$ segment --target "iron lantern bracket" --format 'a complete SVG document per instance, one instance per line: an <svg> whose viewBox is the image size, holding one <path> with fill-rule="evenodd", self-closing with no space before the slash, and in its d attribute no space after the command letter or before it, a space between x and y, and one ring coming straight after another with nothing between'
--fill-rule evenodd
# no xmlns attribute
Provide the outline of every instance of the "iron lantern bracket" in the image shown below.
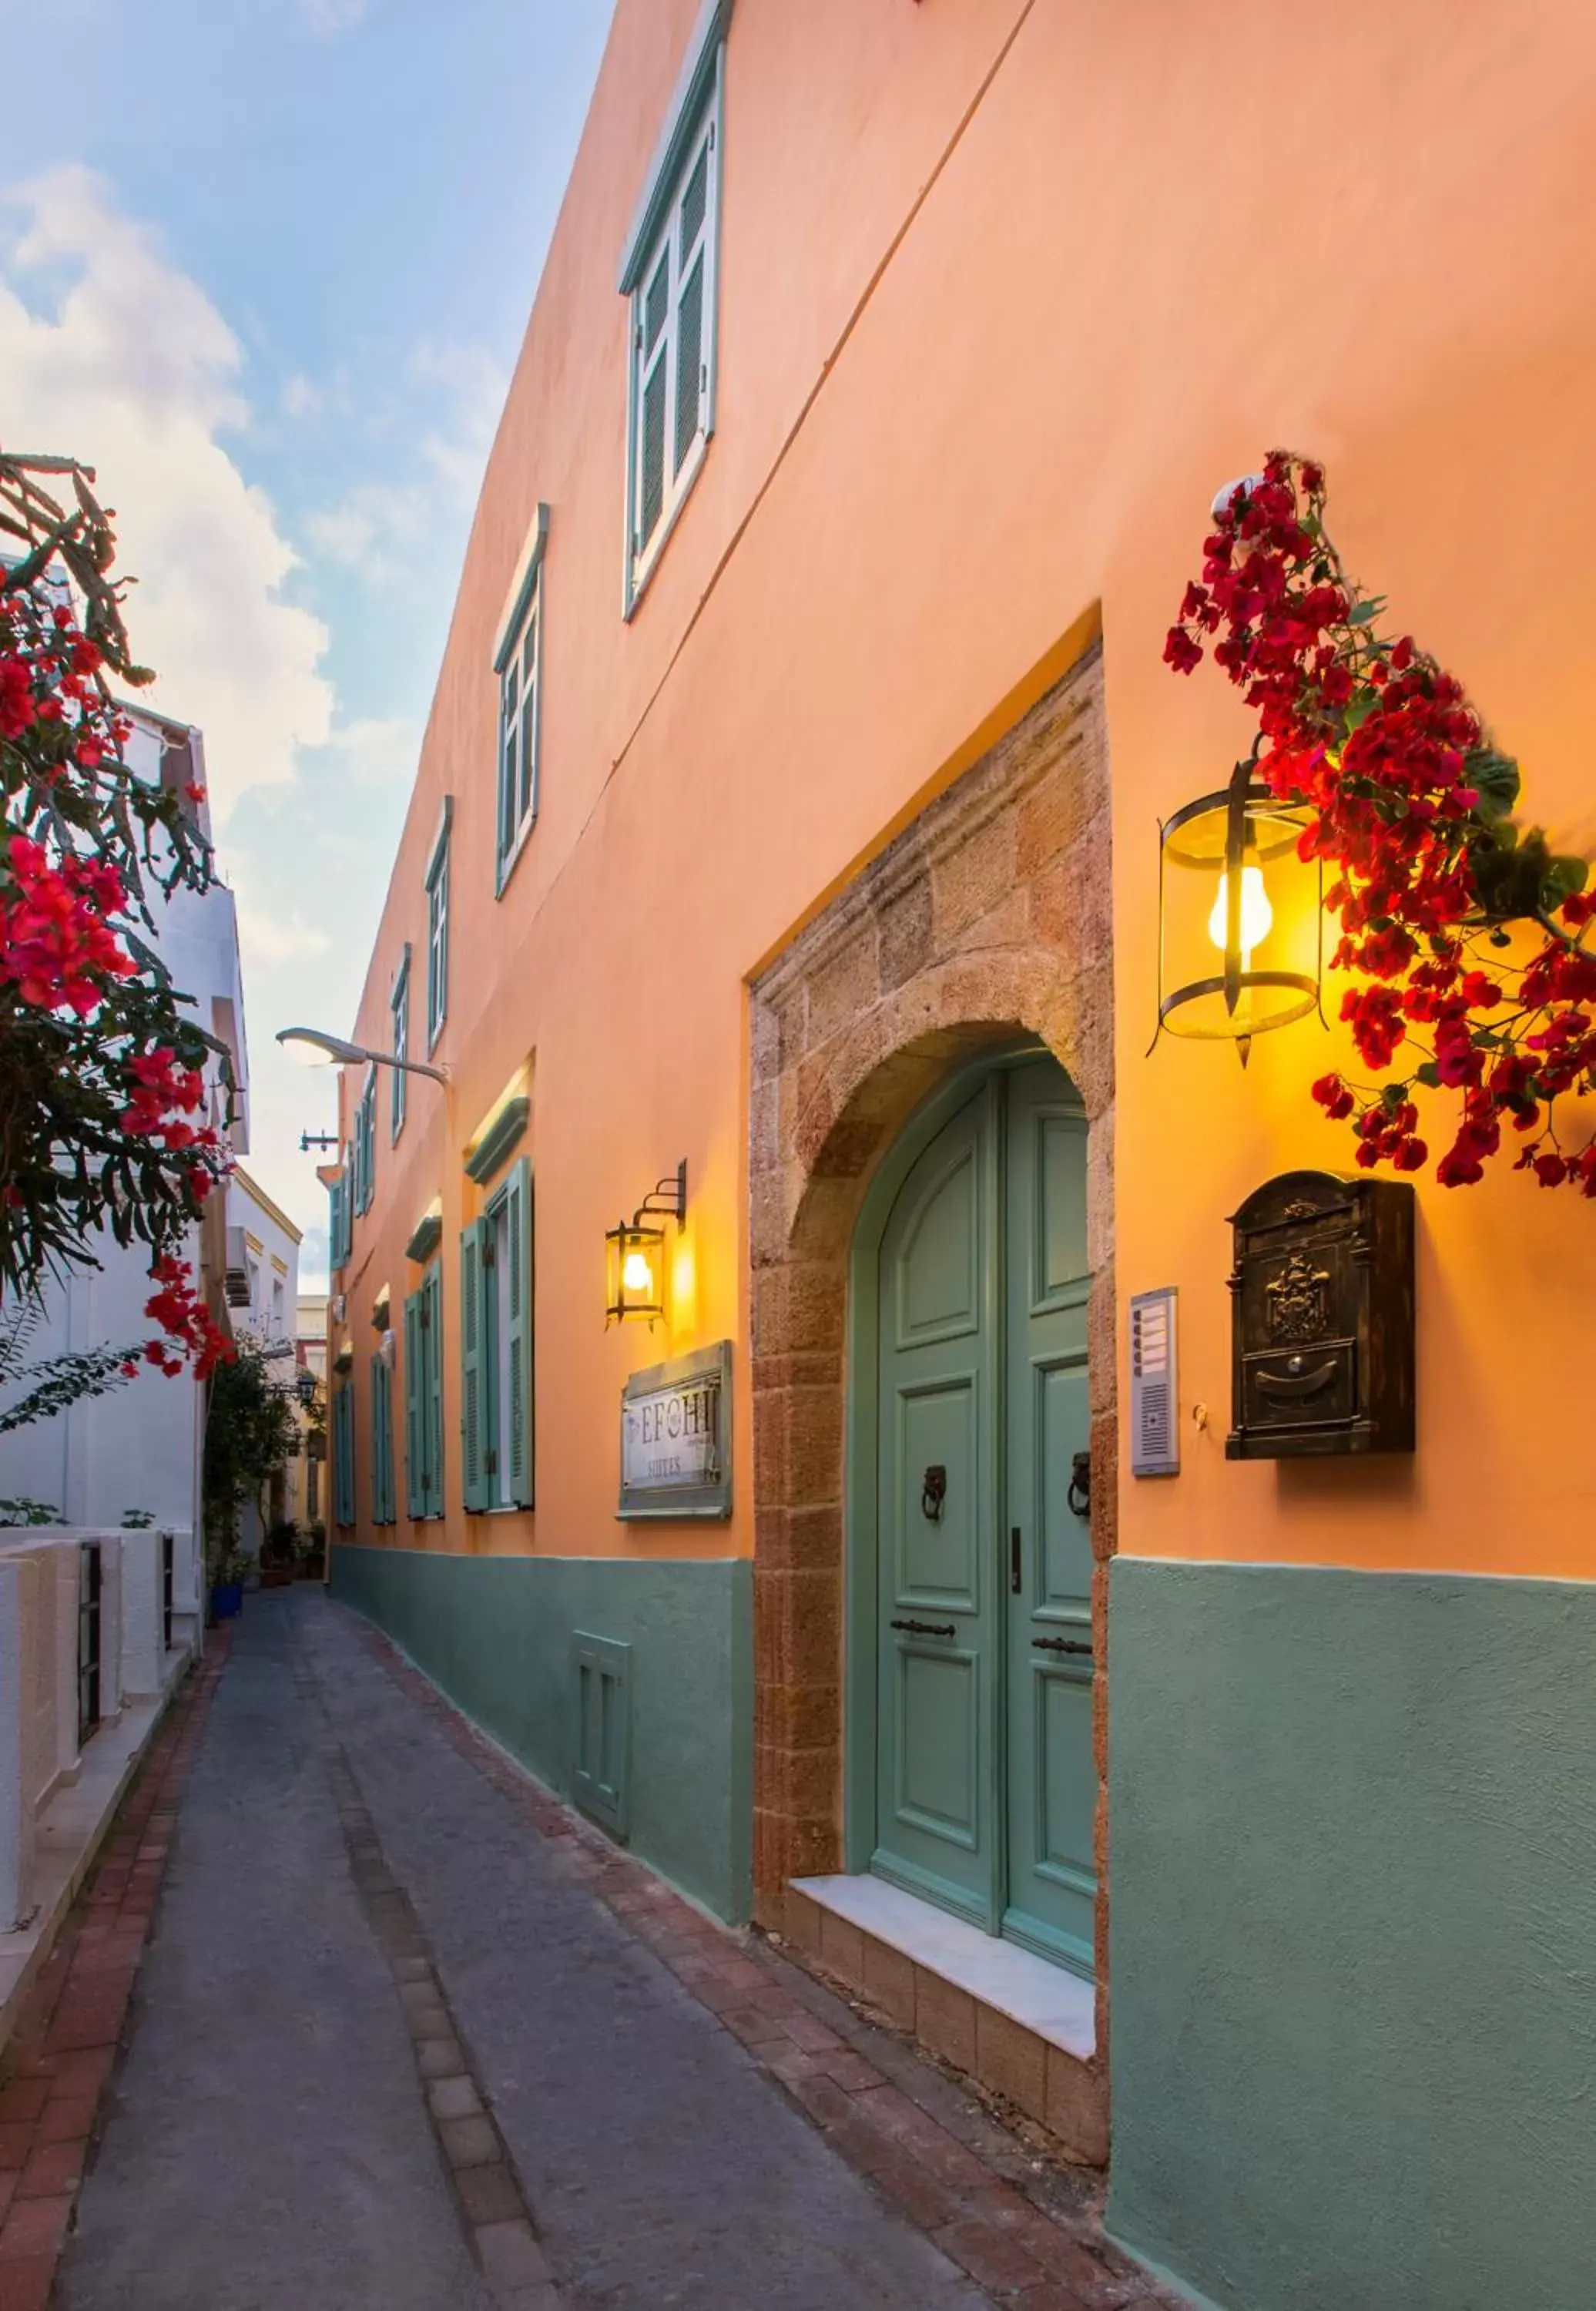
<svg viewBox="0 0 1596 2311"><path fill-rule="evenodd" d="M685 1225L687 1198L687 1162L685 1157L678 1164L676 1173L661 1179L645 1197L634 1214L631 1227L637 1231L649 1217L675 1217L679 1229Z"/></svg>

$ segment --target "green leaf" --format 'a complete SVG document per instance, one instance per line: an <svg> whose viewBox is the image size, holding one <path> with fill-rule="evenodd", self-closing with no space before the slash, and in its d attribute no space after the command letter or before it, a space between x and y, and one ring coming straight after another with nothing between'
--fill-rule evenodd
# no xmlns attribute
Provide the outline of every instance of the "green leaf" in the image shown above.
<svg viewBox="0 0 1596 2311"><path fill-rule="evenodd" d="M1370 624L1380 615L1385 606L1385 597L1374 597L1356 604L1348 614L1346 623L1350 626L1362 626Z"/></svg>
<svg viewBox="0 0 1596 2311"><path fill-rule="evenodd" d="M1522 783L1518 763L1488 746L1470 749L1463 758L1467 782L1479 789L1481 810L1490 816L1503 816L1512 810L1518 800Z"/></svg>
<svg viewBox="0 0 1596 2311"><path fill-rule="evenodd" d="M1440 1088L1441 1080L1439 1071L1435 1062L1426 1061L1420 1064L1415 1071L1416 1081L1431 1089Z"/></svg>
<svg viewBox="0 0 1596 2311"><path fill-rule="evenodd" d="M1586 860L1572 856L1561 855L1550 858L1542 878L1541 888L1543 904L1549 910L1560 904L1564 899L1583 890L1588 880L1589 869Z"/></svg>

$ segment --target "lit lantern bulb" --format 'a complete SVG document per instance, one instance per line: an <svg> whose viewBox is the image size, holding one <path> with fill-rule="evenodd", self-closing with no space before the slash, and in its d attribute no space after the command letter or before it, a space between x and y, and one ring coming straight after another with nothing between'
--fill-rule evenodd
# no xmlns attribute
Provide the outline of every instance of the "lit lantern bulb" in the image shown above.
<svg viewBox="0 0 1596 2311"><path fill-rule="evenodd" d="M1273 914L1260 867L1245 864L1242 869L1240 937L1243 970L1252 951L1264 941L1272 927ZM1221 871L1217 894L1208 924L1208 936L1214 946L1223 953L1225 946L1227 927L1228 874Z"/></svg>
<svg viewBox="0 0 1596 2311"><path fill-rule="evenodd" d="M625 1255L623 1269L623 1284L628 1293L644 1295L652 1291L652 1275L647 1255L640 1250L633 1250Z"/></svg>

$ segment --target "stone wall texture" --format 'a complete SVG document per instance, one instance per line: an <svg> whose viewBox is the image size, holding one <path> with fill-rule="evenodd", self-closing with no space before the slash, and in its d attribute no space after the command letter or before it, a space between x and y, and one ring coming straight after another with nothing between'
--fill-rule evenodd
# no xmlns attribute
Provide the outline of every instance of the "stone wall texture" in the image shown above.
<svg viewBox="0 0 1596 2311"><path fill-rule="evenodd" d="M1113 1549L1117 1474L1112 1180L1113 1079L1110 790L1100 648L1094 647L1006 736L940 794L813 920L753 985L751 1098L755 1720L754 1871L756 1915L781 1926L789 1879L842 1868L845 1347L849 1260L860 1207L876 1164L916 1109L954 1069L1029 1033L1055 1054L1080 1091L1088 1119L1088 1227L1094 1277L1090 1329L1098 1869L1106 1889L1106 1562ZM1106 1890L1098 1904L1099 2072L1106 2062Z"/></svg>

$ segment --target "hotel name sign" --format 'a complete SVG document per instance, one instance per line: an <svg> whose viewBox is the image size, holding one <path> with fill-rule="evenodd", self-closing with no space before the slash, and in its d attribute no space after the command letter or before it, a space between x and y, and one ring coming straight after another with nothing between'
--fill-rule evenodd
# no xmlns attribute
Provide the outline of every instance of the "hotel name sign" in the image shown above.
<svg viewBox="0 0 1596 2311"><path fill-rule="evenodd" d="M731 1511L731 1343L728 1341L632 1374L623 1391L621 1407L619 1515L624 1519L728 1518Z"/></svg>

